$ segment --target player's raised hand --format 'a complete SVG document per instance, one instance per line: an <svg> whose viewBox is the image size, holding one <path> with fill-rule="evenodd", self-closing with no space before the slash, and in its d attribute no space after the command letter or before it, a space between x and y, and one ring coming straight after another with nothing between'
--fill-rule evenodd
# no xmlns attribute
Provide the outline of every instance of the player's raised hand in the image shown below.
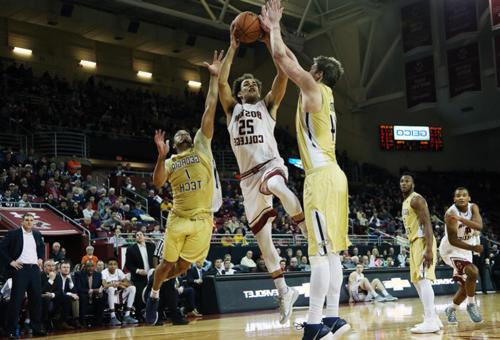
<svg viewBox="0 0 500 340"><path fill-rule="evenodd" d="M279 26L283 11L280 0L271 0L266 3L266 7L265 16L266 16L268 21L269 21L269 27L271 28Z"/></svg>
<svg viewBox="0 0 500 340"><path fill-rule="evenodd" d="M237 34L238 34L236 27L235 22L233 21L230 26L230 45L233 49L237 49L239 47L240 43L239 38Z"/></svg>
<svg viewBox="0 0 500 340"><path fill-rule="evenodd" d="M161 130L155 130L155 134L154 139L158 151L159 157L163 158L167 158L166 157L170 149L169 143L169 139L165 141L165 132Z"/></svg>
<svg viewBox="0 0 500 340"><path fill-rule="evenodd" d="M433 254L432 249L426 249L423 255L423 263L425 268L430 268L433 264Z"/></svg>
<svg viewBox="0 0 500 340"><path fill-rule="evenodd" d="M271 28L271 23L268 16L267 9L266 5L262 5L261 8L261 12L259 16L259 19L261 27L266 33L270 32ZM269 35L267 34L266 34L267 36Z"/></svg>
<svg viewBox="0 0 500 340"><path fill-rule="evenodd" d="M207 68L211 76L215 76L215 77L219 76L223 58L224 56L224 50L221 50L219 53L216 49L214 52L212 63L210 65L208 62L204 62L204 64Z"/></svg>

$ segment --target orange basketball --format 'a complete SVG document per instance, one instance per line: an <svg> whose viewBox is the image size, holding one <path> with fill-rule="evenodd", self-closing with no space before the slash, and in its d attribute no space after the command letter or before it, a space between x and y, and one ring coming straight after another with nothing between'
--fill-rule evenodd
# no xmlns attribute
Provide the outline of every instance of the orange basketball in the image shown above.
<svg viewBox="0 0 500 340"><path fill-rule="evenodd" d="M258 16L252 12L247 11L239 14L234 20L236 37L238 38L241 43L252 43L264 35L264 31L262 30Z"/></svg>

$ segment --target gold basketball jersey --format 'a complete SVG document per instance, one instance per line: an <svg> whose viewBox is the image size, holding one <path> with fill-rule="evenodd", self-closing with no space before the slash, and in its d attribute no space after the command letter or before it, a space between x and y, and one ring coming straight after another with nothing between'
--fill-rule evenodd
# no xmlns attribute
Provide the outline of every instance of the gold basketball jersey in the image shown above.
<svg viewBox="0 0 500 340"><path fill-rule="evenodd" d="M336 116L334 106L334 100L331 88L321 83L319 84L322 98L322 105L319 112L302 112L301 97L300 94L297 107L296 122L296 128L299 150L303 166L306 171L315 168L331 164L336 164L335 148L336 138Z"/></svg>
<svg viewBox="0 0 500 340"><path fill-rule="evenodd" d="M412 242L418 238L424 237L423 225L420 224L417 214L411 206L411 200L415 197L420 195L414 192L408 196L403 202L402 207L402 217L405 229L406 229L407 236L410 242Z"/></svg>
<svg viewBox="0 0 500 340"><path fill-rule="evenodd" d="M220 189L218 182L216 169L214 163L210 145L210 140L204 135L200 128L196 134L193 147L172 157L165 161L165 167L167 174L167 179L171 185L173 193L173 206L172 211L176 214L183 217L194 217L200 214L212 213L214 210L213 206Z"/></svg>

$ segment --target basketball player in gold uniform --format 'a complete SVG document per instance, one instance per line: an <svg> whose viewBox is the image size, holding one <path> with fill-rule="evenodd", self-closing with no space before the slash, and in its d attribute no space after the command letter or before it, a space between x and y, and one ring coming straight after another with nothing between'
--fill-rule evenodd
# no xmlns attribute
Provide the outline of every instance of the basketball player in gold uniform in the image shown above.
<svg viewBox="0 0 500 340"><path fill-rule="evenodd" d="M208 254L213 226L213 212L217 210L222 203L219 184L210 144L214 131L214 119L218 96L218 77L223 54L215 51L212 64L205 63L210 73L210 82L200 129L197 132L193 142L189 133L184 130L178 131L174 137L174 147L178 153L166 159L169 150L169 141L165 141L165 133L157 129L154 139L158 150L158 157L153 176L154 183L157 188L162 187L166 180L170 182L173 193L173 207L168 217L164 243L163 260L157 267L154 274L154 283L146 305L146 323L155 324L158 318L159 289L164 281L176 277L189 269L194 262L204 260Z"/></svg>
<svg viewBox="0 0 500 340"><path fill-rule="evenodd" d="M415 186L413 176L409 174L404 174L400 179L400 187L404 200L402 204L402 217L407 236L410 243L410 269L411 281L414 285L422 302L424 309L424 322L415 326L411 330L412 333L431 333L439 331L442 326L440 320L435 311L434 302L434 292L432 287L432 283L436 278L435 273L435 269L437 254L436 240L434 236L429 211L426 200L419 194L414 191Z"/></svg>
<svg viewBox="0 0 500 340"><path fill-rule="evenodd" d="M311 267L310 292L310 302L308 320L304 325L303 340L319 339L332 332L335 338L340 336L350 329L349 324L338 316L340 291L343 278L339 252L347 249L350 244L348 237L348 190L346 176L337 164L335 152L336 132L336 119L332 89L343 73L340 63L332 57L317 56L309 72L302 68L293 54L286 46L281 38L280 23L283 9L279 0L270 0L262 9L260 18L263 28L270 33L272 57L275 63L300 89L296 118L296 128L299 151L306 175L304 186L304 212L308 237L308 249ZM327 302L326 317L322 318L323 306L326 298Z"/></svg>

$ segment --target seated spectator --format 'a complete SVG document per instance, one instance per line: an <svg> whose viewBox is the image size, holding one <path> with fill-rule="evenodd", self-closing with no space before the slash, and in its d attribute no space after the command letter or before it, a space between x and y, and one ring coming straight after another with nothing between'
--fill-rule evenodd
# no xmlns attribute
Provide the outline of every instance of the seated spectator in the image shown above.
<svg viewBox="0 0 500 340"><path fill-rule="evenodd" d="M368 279L364 277L363 271L364 269L363 265L358 265L355 270L349 275L348 284L349 302L369 302L374 300L378 302L394 301L398 299L388 294L383 284L379 279L375 279L370 283ZM377 290L383 295L381 296L375 291Z"/></svg>
<svg viewBox="0 0 500 340"><path fill-rule="evenodd" d="M47 260L44 264L44 269L41 275L42 310L42 319L46 330L53 330L55 326L53 323L56 315L60 312L61 302L61 293L62 289L61 287L62 283L59 275L57 275L55 263L53 260ZM64 325L59 325L63 328L64 328Z"/></svg>
<svg viewBox="0 0 500 340"><path fill-rule="evenodd" d="M230 266L230 268L233 268L234 266L235 265L231 262L232 258L231 254L225 254L224 257L224 261L225 263L228 259L229 260Z"/></svg>
<svg viewBox="0 0 500 340"><path fill-rule="evenodd" d="M80 263L83 264L89 261L93 262L95 266L99 260L94 254L93 256L94 251L94 247L92 246L87 246L86 249L86 255L82 257Z"/></svg>
<svg viewBox="0 0 500 340"><path fill-rule="evenodd" d="M214 263L212 268L207 272L207 275L223 275L224 273L223 274L224 269L222 259L218 258L217 258Z"/></svg>
<svg viewBox="0 0 500 340"><path fill-rule="evenodd" d="M300 266L299 267L298 259L296 257L292 257L290 260L290 263L287 269L288 272L300 271L302 270Z"/></svg>
<svg viewBox="0 0 500 340"><path fill-rule="evenodd" d="M286 272L287 263L285 259L281 259L283 260L280 260L280 268L282 272Z"/></svg>
<svg viewBox="0 0 500 340"><path fill-rule="evenodd" d="M302 271L310 271L311 269L310 265L308 264L308 260L307 256L303 256L301 257L300 266Z"/></svg>
<svg viewBox="0 0 500 340"><path fill-rule="evenodd" d="M235 234L233 238L234 242L233 245L238 246L244 246L248 245L248 243L243 232L243 229L241 228L237 228L235 232Z"/></svg>
<svg viewBox="0 0 500 340"><path fill-rule="evenodd" d="M61 318L62 324L64 329L79 328L83 328L79 321L80 317L79 296L76 287L70 274L70 263L66 262L63 262L60 267L60 271L59 275L62 283L60 292L61 296L62 309L61 314Z"/></svg>
<svg viewBox="0 0 500 340"><path fill-rule="evenodd" d="M116 228L113 236L109 238L108 242L109 244L113 244L113 246L115 254L118 254L118 248L122 247L127 245L127 240L121 236L121 228Z"/></svg>
<svg viewBox="0 0 500 340"><path fill-rule="evenodd" d="M268 271L267 268L265 264L265 262L262 258L258 258L256 264L257 264L256 268L256 272L265 273L269 272Z"/></svg>
<svg viewBox="0 0 500 340"><path fill-rule="evenodd" d="M397 267L405 267L406 263L407 254L407 250L405 247L401 247L400 253L397 255L395 263Z"/></svg>
<svg viewBox="0 0 500 340"><path fill-rule="evenodd" d="M82 211L83 217L83 218L87 218L91 219L95 211L95 210L92 209L92 204L91 202L87 202L85 205L85 209Z"/></svg>
<svg viewBox="0 0 500 340"><path fill-rule="evenodd" d="M90 321L90 325L94 327L101 327L103 322L104 302L103 295L104 289L102 285L102 277L101 273L96 272L94 263L90 260L84 264L84 269L75 273L75 284L80 303L79 306L80 324L84 326L89 326L85 316L89 313L90 307L93 307L93 320Z"/></svg>
<svg viewBox="0 0 500 340"><path fill-rule="evenodd" d="M61 251L61 246L59 242L54 242L52 246L52 249L49 258L54 260L56 262L62 262L65 260L65 256Z"/></svg>
<svg viewBox="0 0 500 340"><path fill-rule="evenodd" d="M256 268L256 264L254 260L253 259L253 252L250 250L248 250L245 257L242 258L240 264L250 269Z"/></svg>
<svg viewBox="0 0 500 340"><path fill-rule="evenodd" d="M194 266L190 268L187 272L186 277L188 285L194 289L195 293L196 306L199 307L201 304L201 300L202 288L203 278L207 270L203 268L203 261L197 261Z"/></svg>
<svg viewBox="0 0 500 340"><path fill-rule="evenodd" d="M201 317L203 315L196 310L195 297L195 292L192 287L182 286L180 278L175 278L175 287L178 293L180 301L179 303L180 307L180 313L185 316Z"/></svg>
<svg viewBox="0 0 500 340"><path fill-rule="evenodd" d="M140 220L141 219L141 215L145 215L146 213L142 208L142 204L139 202L138 201L135 205L135 206L130 212L131 216L134 217L135 217Z"/></svg>
<svg viewBox="0 0 500 340"><path fill-rule="evenodd" d="M100 260L99 261L98 259L97 264L95 264L95 271L99 273L103 273L101 272L105 269L105 265L104 261Z"/></svg>
<svg viewBox="0 0 500 340"><path fill-rule="evenodd" d="M234 271L236 270L232 269L232 264L230 259L226 259L225 261L224 259L224 266L223 275L232 275L236 272Z"/></svg>
<svg viewBox="0 0 500 340"><path fill-rule="evenodd" d="M32 206L29 200L28 194L24 193L18 203L18 207L23 208L31 208Z"/></svg>
<svg viewBox="0 0 500 340"><path fill-rule="evenodd" d="M1 199L1 206L6 207L15 207L16 205L16 201L15 197L12 196L12 193L10 189L6 189L2 197L0 197Z"/></svg>
<svg viewBox="0 0 500 340"><path fill-rule="evenodd" d="M118 260L114 258L108 260L108 267L102 271L102 284L107 295L108 301L108 307L111 313L111 317L109 325L116 326L123 324L137 324L138 320L132 317L129 313L132 311L136 292L136 288L130 282L126 277L122 270L118 268ZM126 304L126 307L123 319L120 323L115 312L115 306L118 302L118 298L119 294Z"/></svg>
<svg viewBox="0 0 500 340"><path fill-rule="evenodd" d="M73 202L72 208L70 209L69 214L68 216L72 219L77 221L84 218L83 213L78 202L74 201L76 202Z"/></svg>

